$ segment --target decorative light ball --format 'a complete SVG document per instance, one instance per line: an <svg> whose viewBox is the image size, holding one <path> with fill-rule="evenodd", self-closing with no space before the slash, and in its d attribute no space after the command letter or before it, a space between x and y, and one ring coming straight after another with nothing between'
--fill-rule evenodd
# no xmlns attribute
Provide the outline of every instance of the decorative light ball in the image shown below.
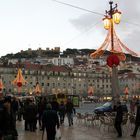
<svg viewBox="0 0 140 140"><path fill-rule="evenodd" d="M107 64L109 67L118 66L120 62L120 61L117 55L113 54L112 54L108 56L107 60Z"/></svg>
<svg viewBox="0 0 140 140"><path fill-rule="evenodd" d="M20 87L22 86L22 82L17 82L17 86Z"/></svg>

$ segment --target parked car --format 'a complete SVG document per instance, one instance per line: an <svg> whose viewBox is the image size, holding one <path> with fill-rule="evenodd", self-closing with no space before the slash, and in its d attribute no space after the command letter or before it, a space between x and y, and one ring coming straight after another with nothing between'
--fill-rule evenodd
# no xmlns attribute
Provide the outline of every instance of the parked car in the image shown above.
<svg viewBox="0 0 140 140"><path fill-rule="evenodd" d="M101 106L98 107L94 109L94 113L99 114L101 114L105 112L110 112L114 111L113 108L112 102L107 102ZM120 104L122 105L123 112L128 112L127 105L124 103Z"/></svg>
<svg viewBox="0 0 140 140"><path fill-rule="evenodd" d="M101 106L98 107L94 109L94 113L99 114L101 114L105 112L112 112L113 108L112 107L112 103L111 102L107 102Z"/></svg>

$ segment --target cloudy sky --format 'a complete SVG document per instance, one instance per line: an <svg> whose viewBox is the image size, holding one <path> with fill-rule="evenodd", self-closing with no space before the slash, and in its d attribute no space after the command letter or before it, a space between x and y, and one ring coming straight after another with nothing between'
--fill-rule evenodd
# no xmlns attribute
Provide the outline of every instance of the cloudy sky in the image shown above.
<svg viewBox="0 0 140 140"><path fill-rule="evenodd" d="M8 53L15 53L21 50L27 50L28 48L37 49L40 47L43 49L48 48L46 47L52 48L60 46L61 50L65 50L67 48L73 48L82 49L84 48L95 49L99 48L102 43L107 35L107 31L103 27L102 19L105 12L105 10L109 10L109 0L59 0L59 1L80 7L95 12L100 13L99 15L93 13L78 9L65 5L59 3L52 0L0 0L0 46L1 50L0 52L0 56L6 55ZM140 55L140 0L114 0L114 4L118 2L118 8L122 13L122 20L119 25L115 26L117 34L123 43L127 45L131 49L136 52Z"/></svg>

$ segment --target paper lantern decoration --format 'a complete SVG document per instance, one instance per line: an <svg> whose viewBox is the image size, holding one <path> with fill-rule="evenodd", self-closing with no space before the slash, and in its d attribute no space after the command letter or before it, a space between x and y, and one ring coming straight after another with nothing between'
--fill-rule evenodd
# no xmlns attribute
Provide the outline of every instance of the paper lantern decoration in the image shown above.
<svg viewBox="0 0 140 140"><path fill-rule="evenodd" d="M117 55L113 54L112 54L108 56L107 60L107 64L109 67L118 66L120 62L120 61Z"/></svg>
<svg viewBox="0 0 140 140"><path fill-rule="evenodd" d="M17 82L17 86L20 87L22 87L22 82Z"/></svg>

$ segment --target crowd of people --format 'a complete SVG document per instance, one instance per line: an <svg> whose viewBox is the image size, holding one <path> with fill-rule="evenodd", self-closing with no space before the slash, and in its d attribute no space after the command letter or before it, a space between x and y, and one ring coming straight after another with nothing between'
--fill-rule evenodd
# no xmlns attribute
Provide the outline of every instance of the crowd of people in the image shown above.
<svg viewBox="0 0 140 140"><path fill-rule="evenodd" d="M55 138L54 139L56 132L56 126L59 130L59 126L63 124L65 116L67 116L68 120L69 126L73 125L73 113L75 113L75 109L72 102L71 103L71 99L68 99L67 103L65 105L63 101L59 104L55 97L52 101L48 101L46 97L44 97L40 98L39 102L37 102L32 98L28 98L24 101L15 97L0 97L0 140L5 137L12 137L12 140L16 140L18 136L17 130L16 127L16 121L22 121L22 119L23 119L25 123L24 124L25 131L28 131L35 132L37 128L37 121L39 125L39 129L42 131L47 131L47 140L54 140Z"/></svg>
<svg viewBox="0 0 140 140"><path fill-rule="evenodd" d="M0 140L3 140L3 138L8 138L12 140L17 140L18 137L18 133L16 127L16 121L20 121L24 120L24 125L25 131L29 131L34 132L36 131L37 127L39 127L40 131L47 131L47 140L55 140L56 128L59 129L60 125L63 125L65 117L67 115L69 127L73 125L73 116L76 112L73 104L71 100L72 99L68 99L66 104L62 100L59 104L55 98L52 99L54 100L48 101L46 97L41 97L39 101L37 102L32 98L28 98L24 100L22 100L16 97L12 97L8 96L9 97L0 97ZM117 102L117 104L114 110L116 114L114 125L118 134L118 137L122 137L122 131L121 126L123 119L123 110L121 104L121 102ZM140 125L140 102L138 101L131 101L130 104L130 112L131 114L136 112L135 126L135 128L132 135L130 136L136 137L137 132ZM136 106L137 107L137 111L135 110ZM39 125L36 124L38 123Z"/></svg>

